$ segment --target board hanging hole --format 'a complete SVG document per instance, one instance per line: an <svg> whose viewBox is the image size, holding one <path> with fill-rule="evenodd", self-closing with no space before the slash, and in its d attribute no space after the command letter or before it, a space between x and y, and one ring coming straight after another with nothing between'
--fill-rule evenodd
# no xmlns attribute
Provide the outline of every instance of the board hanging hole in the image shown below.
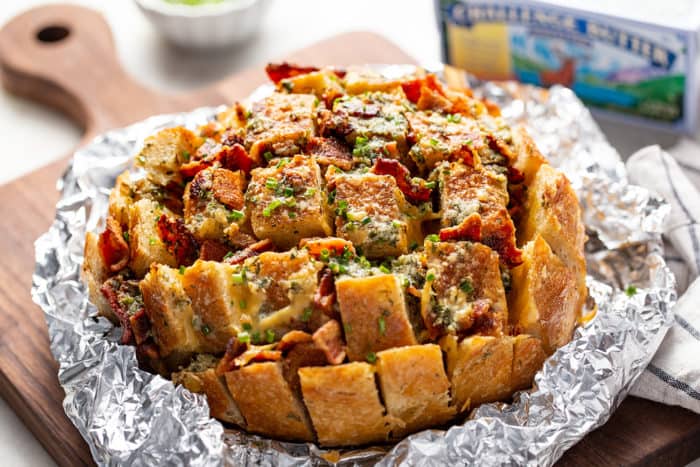
<svg viewBox="0 0 700 467"><path fill-rule="evenodd" d="M53 43L62 41L70 35L70 31L67 27L58 25L52 25L43 28L38 31L36 35L37 40L43 43Z"/></svg>

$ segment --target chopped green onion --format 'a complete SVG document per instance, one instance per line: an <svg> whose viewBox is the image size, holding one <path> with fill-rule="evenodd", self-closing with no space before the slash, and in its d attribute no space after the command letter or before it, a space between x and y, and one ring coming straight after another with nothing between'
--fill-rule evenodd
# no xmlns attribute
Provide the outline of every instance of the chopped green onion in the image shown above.
<svg viewBox="0 0 700 467"><path fill-rule="evenodd" d="M228 215L227 218L229 222L237 221L243 218L245 214L241 211L235 210L231 210Z"/></svg>
<svg viewBox="0 0 700 467"><path fill-rule="evenodd" d="M269 205L263 209L263 216L268 217L270 217L273 211L282 205L282 201L276 199L272 201L271 201Z"/></svg>
<svg viewBox="0 0 700 467"><path fill-rule="evenodd" d="M252 330L252 326L251 323L246 323L248 322L244 323L243 324L242 326L245 331L249 331Z"/></svg>
<svg viewBox="0 0 700 467"><path fill-rule="evenodd" d="M202 332L205 336L210 334L211 333L211 329L210 328L208 325L205 324L201 326L201 330Z"/></svg>
<svg viewBox="0 0 700 467"><path fill-rule="evenodd" d="M294 189L291 187L285 187L284 190L284 195L288 197L290 197L294 195Z"/></svg>
<svg viewBox="0 0 700 467"><path fill-rule="evenodd" d="M240 300L239 303L239 308L244 309L248 308L247 307L247 302L244 300Z"/></svg>
<svg viewBox="0 0 700 467"><path fill-rule="evenodd" d="M335 200L336 194L336 190L331 190L333 191L328 192L327 200L327 204L333 204Z"/></svg>
<svg viewBox="0 0 700 467"><path fill-rule="evenodd" d="M186 269L184 265L181 265L179 268L179 273L180 275L184 275Z"/></svg>
<svg viewBox="0 0 700 467"><path fill-rule="evenodd" d="M419 244L415 241L410 244L409 248L411 251L415 251L419 246Z"/></svg>
<svg viewBox="0 0 700 467"><path fill-rule="evenodd" d="M244 343L249 343L250 341L250 334L247 332L242 332L238 334L237 338L239 342Z"/></svg>
<svg viewBox="0 0 700 467"><path fill-rule="evenodd" d="M184 161L186 161L186 162L190 160L190 154L188 151L184 150L183 150L181 154Z"/></svg>
<svg viewBox="0 0 700 467"><path fill-rule="evenodd" d="M426 182L424 186L429 189L434 189L436 185L436 182L434 181L429 181L431 182Z"/></svg>
<svg viewBox="0 0 700 467"><path fill-rule="evenodd" d="M469 279L465 279L460 285L460 289L467 294L471 294L474 290L473 286L470 280Z"/></svg>
<svg viewBox="0 0 700 467"><path fill-rule="evenodd" d="M275 190L278 186L278 181L273 178L268 178L266 181L266 188L270 189L271 190Z"/></svg>
<svg viewBox="0 0 700 467"><path fill-rule="evenodd" d="M123 237L126 242L129 242L129 233L128 231L124 231L123 233Z"/></svg>
<svg viewBox="0 0 700 467"><path fill-rule="evenodd" d="M366 360L370 363L375 363L377 359L377 357L375 353L373 352L369 352L366 356Z"/></svg>
<svg viewBox="0 0 700 467"><path fill-rule="evenodd" d="M386 333L386 324L384 316L380 316L378 319L378 328L381 335L384 336Z"/></svg>
<svg viewBox="0 0 700 467"><path fill-rule="evenodd" d="M301 317L301 321L304 322L308 322L311 317L312 313L312 309L309 307L308 307L304 309Z"/></svg>
<svg viewBox="0 0 700 467"><path fill-rule="evenodd" d="M389 274L391 271L386 265L382 264L379 267L380 271L385 274Z"/></svg>
<svg viewBox="0 0 700 467"><path fill-rule="evenodd" d="M426 275L426 281L431 282L435 280L435 276L434 273L431 272Z"/></svg>
<svg viewBox="0 0 700 467"><path fill-rule="evenodd" d="M330 256L330 252L329 250L324 248L324 249L321 250L320 255L320 259L325 262L329 260Z"/></svg>
<svg viewBox="0 0 700 467"><path fill-rule="evenodd" d="M151 246L156 244L156 239L152 237L150 238L149 239L149 245L151 245Z"/></svg>
<svg viewBox="0 0 700 467"><path fill-rule="evenodd" d="M628 285L626 289L625 290L625 294L629 297L630 297L634 296L637 292L637 287L633 285Z"/></svg>
<svg viewBox="0 0 700 467"><path fill-rule="evenodd" d="M293 197L287 197L285 200L285 205L289 207L293 207L296 206L296 199Z"/></svg>
<svg viewBox="0 0 700 467"><path fill-rule="evenodd" d="M362 218L361 224L364 225L365 225L371 222L371 217L368 216L363 219Z"/></svg>
<svg viewBox="0 0 700 467"><path fill-rule="evenodd" d="M440 143L439 142L438 140L434 138L430 138L430 140L429 141L432 146L436 146Z"/></svg>
<svg viewBox="0 0 700 467"><path fill-rule="evenodd" d="M351 333L352 331L352 327L350 323L345 323L343 324L344 332L347 335Z"/></svg>
<svg viewBox="0 0 700 467"><path fill-rule="evenodd" d="M273 330L271 329L267 329L265 332L265 338L268 344L269 343L273 343L275 340L275 334Z"/></svg>
<svg viewBox="0 0 700 467"><path fill-rule="evenodd" d="M254 331L251 335L251 339L254 344L256 344L261 342L261 336L259 331Z"/></svg>
<svg viewBox="0 0 700 467"><path fill-rule="evenodd" d="M402 225L402 223L401 222L396 220L392 220L392 225L394 228L399 229Z"/></svg>
<svg viewBox="0 0 700 467"><path fill-rule="evenodd" d="M440 240L438 235L436 234L431 234L427 236L426 239L434 243L439 241Z"/></svg>
<svg viewBox="0 0 700 467"><path fill-rule="evenodd" d="M274 158L274 154L269 151L265 151L267 152L264 152L263 156L265 159L265 160L269 162L270 160Z"/></svg>
<svg viewBox="0 0 700 467"><path fill-rule="evenodd" d="M291 211L289 213L288 211L288 216L291 220L292 219L296 218L297 214L295 212Z"/></svg>
<svg viewBox="0 0 700 467"><path fill-rule="evenodd" d="M276 168L278 169L283 167L289 163L291 159L287 158L281 158L279 162L277 163Z"/></svg>
<svg viewBox="0 0 700 467"><path fill-rule="evenodd" d="M229 251L224 255L223 260L226 260L232 257L233 257L234 253L231 251Z"/></svg>
<svg viewBox="0 0 700 467"><path fill-rule="evenodd" d="M305 195L306 197L310 197L312 196L316 193L316 189L314 188L307 188L306 193L305 191Z"/></svg>
<svg viewBox="0 0 700 467"><path fill-rule="evenodd" d="M243 273L233 273L232 276L233 283L239 285L244 283L245 281L245 274Z"/></svg>

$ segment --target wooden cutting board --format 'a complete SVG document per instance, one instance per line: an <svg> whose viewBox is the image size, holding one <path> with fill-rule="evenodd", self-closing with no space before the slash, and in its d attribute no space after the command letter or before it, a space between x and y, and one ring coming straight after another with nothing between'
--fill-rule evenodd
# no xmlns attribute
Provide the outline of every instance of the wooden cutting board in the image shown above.
<svg viewBox="0 0 700 467"><path fill-rule="evenodd" d="M63 111L84 128L83 144L107 129L121 127L155 114L189 110L199 106L229 103L246 95L265 80L262 66L236 74L203 90L186 95L167 95L142 87L123 71L117 59L110 30L99 13L76 6L56 5L37 8L13 19L0 32L0 67L4 87L11 92L39 101ZM0 393L58 463L66 466L93 463L87 445L62 411L63 392L56 378L57 366L49 350L47 330L42 312L31 300L29 291L34 264L34 240L50 226L58 196L54 185L67 164L67 157L0 187L0 217L2 224L0 251L4 255L0 275ZM631 398L626 400L606 425L588 436L562 458L560 465L681 465L700 456L700 417L685 410ZM284 59L304 64L413 63L413 58L382 37L366 32L339 35L292 54ZM7 155L3 157L29 157L22 154Z"/></svg>

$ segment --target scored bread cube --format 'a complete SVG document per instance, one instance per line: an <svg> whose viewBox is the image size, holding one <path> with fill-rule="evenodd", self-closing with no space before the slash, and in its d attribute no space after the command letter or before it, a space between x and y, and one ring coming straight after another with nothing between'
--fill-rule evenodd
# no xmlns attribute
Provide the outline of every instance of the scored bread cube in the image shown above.
<svg viewBox="0 0 700 467"><path fill-rule="evenodd" d="M346 74L343 80L348 94L360 94L368 92L375 92L379 91L386 92L398 92L401 88L401 79L389 78L367 67L353 66L347 68Z"/></svg>
<svg viewBox="0 0 700 467"><path fill-rule="evenodd" d="M425 249L428 271L426 277L427 283L423 290L423 296L421 302L422 314L429 318L436 330L434 337L444 332L477 333L501 335L507 323L508 313L505 291L502 280L498 255L488 247L480 243L464 242L433 242L427 239Z"/></svg>
<svg viewBox="0 0 700 467"><path fill-rule="evenodd" d="M193 393L198 393L206 396L211 416L224 421L245 427L245 421L239 410L228 389L224 378L217 375L215 369L218 359L210 355L200 353L189 366L181 371L172 374L172 380L174 384L180 384Z"/></svg>
<svg viewBox="0 0 700 467"><path fill-rule="evenodd" d="M313 305L313 298L318 286L318 273L323 266L321 262L314 260L306 250L293 249L285 252L265 252L246 261L237 277L245 276L245 284L250 292L250 296L243 311L250 317L253 331L261 333L271 329L279 339L288 330L306 327L304 315Z"/></svg>
<svg viewBox="0 0 700 467"><path fill-rule="evenodd" d="M478 163L478 158L477 154L480 148L485 145L477 122L473 120L458 114L452 115L429 111L423 112L410 112L406 114L412 134L416 142L411 148L408 154L420 171L425 174L436 167L440 162L448 160L462 160L470 162L474 165Z"/></svg>
<svg viewBox="0 0 700 467"><path fill-rule="evenodd" d="M541 235L536 235L534 239L523 247L523 264L511 270L512 289L509 298L510 321L522 332L533 335L541 339L547 353L550 354L570 340L579 314L579 297L576 272L565 265L555 254Z"/></svg>
<svg viewBox="0 0 700 467"><path fill-rule="evenodd" d="M386 175L366 174L342 174L334 176L335 185L336 233L339 237L349 240L368 258L375 258L389 256L397 256L409 252L409 246L415 235L411 224L407 222L402 210L406 202L393 177Z"/></svg>
<svg viewBox="0 0 700 467"><path fill-rule="evenodd" d="M341 365L320 367L303 367L298 370L304 400L320 443L325 446L350 446L385 440L389 433L389 422L384 414L384 408L381 403L375 382L375 370L372 365L362 362L353 362Z"/></svg>
<svg viewBox="0 0 700 467"><path fill-rule="evenodd" d="M145 310L151 324L151 329L155 342L158 346L160 357L175 363L179 363L187 359L192 354L200 351L200 341L193 325L194 315L190 300L183 287L179 271L165 265L153 263L149 272L139 284L143 298Z"/></svg>
<svg viewBox="0 0 700 467"><path fill-rule="evenodd" d="M254 363L234 371L225 373L227 385L234 399L247 423L247 430L276 438L300 441L314 441L314 434L302 403L297 395L293 393L284 377L281 362Z"/></svg>
<svg viewBox="0 0 700 467"><path fill-rule="evenodd" d="M512 390L515 391L531 387L535 375L542 367L546 357L541 340L533 336L521 334L513 338L513 364L511 378Z"/></svg>
<svg viewBox="0 0 700 467"><path fill-rule="evenodd" d="M233 172L226 169L216 168L207 168L197 173L191 183L187 185L184 196L184 217L187 227L199 241L210 240L217 240L222 241L228 238L235 238L247 219L244 201L245 175L240 171Z"/></svg>
<svg viewBox="0 0 700 467"><path fill-rule="evenodd" d="M445 229L456 228L474 214L478 214L480 222L480 241L497 251L503 263L512 266L520 263L520 253L516 248L515 227L508 211L509 196L507 179L504 175L484 166L473 167L457 162L440 166L437 170L441 189L440 202L442 215L441 226Z"/></svg>
<svg viewBox="0 0 700 467"><path fill-rule="evenodd" d="M179 170L182 164L188 161L190 157L201 143L200 138L191 131L183 127L176 127L162 130L156 134L147 138L141 151L136 158L137 166L143 167L149 180L158 185L165 187L172 183L179 185L184 181Z"/></svg>
<svg viewBox="0 0 700 467"><path fill-rule="evenodd" d="M129 171L125 171L116 177L115 185L110 193L109 200L109 215L118 221L120 225L124 227L128 226L129 220L129 206L134 202L133 191L131 184L130 175Z"/></svg>
<svg viewBox="0 0 700 467"><path fill-rule="evenodd" d="M478 336L469 337L459 342L457 337L453 335L443 336L439 343L447 357L447 373L450 379L452 390L452 401L459 414L482 403L503 400L511 396L511 378L513 359L513 340L508 337Z"/></svg>
<svg viewBox="0 0 700 467"><path fill-rule="evenodd" d="M109 303L101 292L101 287L107 279L110 273L108 268L104 261L98 245L99 240L99 236L92 232L87 232L85 241L84 254L84 259L82 267L82 276L86 282L88 287L88 296L91 303L95 305L100 316L105 316L116 323L117 319Z"/></svg>
<svg viewBox="0 0 700 467"><path fill-rule="evenodd" d="M332 70L321 70L294 76L281 80L278 86L278 90L296 94L314 94L317 98L325 100L326 97L342 95L344 91L339 79Z"/></svg>
<svg viewBox="0 0 700 467"><path fill-rule="evenodd" d="M393 348L382 351L377 354L377 371L383 400L389 416L395 420L391 433L394 439L421 429L445 423L455 415L455 409L450 404L450 384L444 369L442 353L439 346L434 344L428 344Z"/></svg>
<svg viewBox="0 0 700 467"><path fill-rule="evenodd" d="M167 249L160 236L157 225L159 217L164 214L168 215L172 214L165 207L150 199L144 198L131 205L129 209L129 232L130 259L129 266L137 277L143 277L149 270L152 264L161 264L171 266L177 266L176 258Z"/></svg>
<svg viewBox="0 0 700 467"><path fill-rule="evenodd" d="M198 260L190 267L183 270L182 281L184 289L190 299L194 315L193 320L193 328L197 333L204 351L210 353L217 353L225 351L230 338L235 336L242 330L240 301L245 300L246 294L241 288L234 285L231 278L236 270L233 266L219 262Z"/></svg>
<svg viewBox="0 0 700 467"><path fill-rule="evenodd" d="M270 166L253 170L251 181L246 192L247 208L250 214L253 231L258 238L269 238L280 248L289 248L296 245L302 238L331 235L333 230L330 210L326 202L326 196L322 189L320 168L313 157L296 156L289 161L282 160L278 163L273 162Z"/></svg>
<svg viewBox="0 0 700 467"><path fill-rule="evenodd" d="M359 360L372 359L374 353L388 348L417 344L408 314L403 288L395 274L383 274L375 276L353 278L348 276L340 278L336 281L336 290L340 313L345 330L345 336L347 344L347 354L350 360Z"/></svg>
<svg viewBox="0 0 700 467"><path fill-rule="evenodd" d="M524 127L520 126L512 130L512 136L515 149L515 159L512 166L524 175L524 185L529 186L542 165L547 163L546 158L541 153Z"/></svg>
<svg viewBox="0 0 700 467"><path fill-rule="evenodd" d="M289 94L275 93L270 96L253 104L246 126L245 147L253 160L259 162L270 157L264 157L266 153L276 156L290 156L301 152L310 138L316 135L316 129L315 122L318 100L314 95L306 94Z"/></svg>
<svg viewBox="0 0 700 467"><path fill-rule="evenodd" d="M518 239L522 244L535 238L536 234L540 234L554 253L570 270L575 272L576 282L576 291L578 298L577 309L582 309L587 295L585 276L586 265L583 252L586 235L580 208L577 197L569 181L563 173L545 164L540 167L528 189L528 194L525 206L525 213L520 223L518 231Z"/></svg>
<svg viewBox="0 0 700 467"><path fill-rule="evenodd" d="M322 125L324 133L332 133L339 137L344 137L347 143L355 145L360 137L365 141L373 138L396 142L399 154L406 154L407 148L408 123L403 112L408 103L401 89L391 93L377 92L370 92L357 95L346 95L334 101L332 111L324 116Z"/></svg>

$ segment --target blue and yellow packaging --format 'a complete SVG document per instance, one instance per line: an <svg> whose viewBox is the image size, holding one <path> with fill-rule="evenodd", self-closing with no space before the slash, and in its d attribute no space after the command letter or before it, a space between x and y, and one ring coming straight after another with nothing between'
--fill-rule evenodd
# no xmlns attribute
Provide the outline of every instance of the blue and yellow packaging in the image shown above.
<svg viewBox="0 0 700 467"><path fill-rule="evenodd" d="M483 79L516 79L522 82L544 86L559 84L569 87L587 104L606 114L659 127L692 133L697 130L698 79L697 74L697 28L667 26L540 1L436 0L439 25L441 30L444 62L464 69Z"/></svg>

